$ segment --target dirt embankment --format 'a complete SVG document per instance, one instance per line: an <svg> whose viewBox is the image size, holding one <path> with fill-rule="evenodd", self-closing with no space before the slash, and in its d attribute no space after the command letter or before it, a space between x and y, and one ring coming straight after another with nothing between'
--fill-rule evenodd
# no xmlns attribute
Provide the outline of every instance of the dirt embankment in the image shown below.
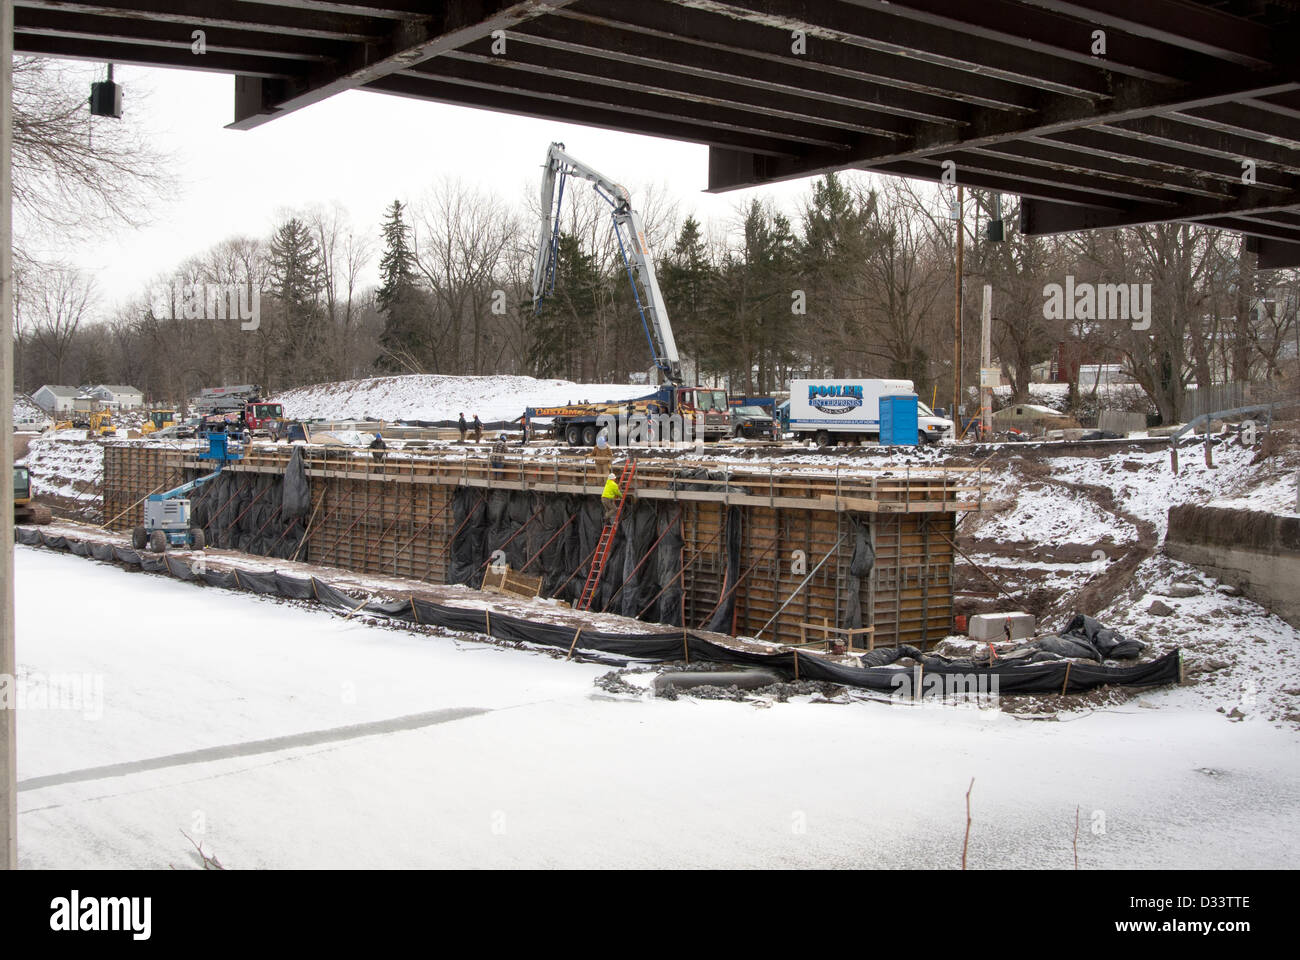
<svg viewBox="0 0 1300 960"><path fill-rule="evenodd" d="M1001 468L1015 473L1020 490L1035 491L1053 487L1085 501L1107 518L1114 518L1114 530L1135 530L1136 539L1109 540L1101 551L1097 542L1005 540L980 536L981 521L971 525L957 543L975 562L959 561L956 573L956 613L967 614L1004 610L1013 595L1016 606L1035 615L1040 623L1077 612L1094 614L1108 606L1129 584L1137 567L1158 548L1159 536L1156 526L1124 509L1110 488L1066 479L1054 473L1051 465L1034 460L1017 459L1006 462ZM1017 500L990 503L981 520L1016 510ZM1123 469L1136 470L1142 466L1135 461L1122 461ZM1105 556L1099 563L1098 552Z"/></svg>
<svg viewBox="0 0 1300 960"><path fill-rule="evenodd" d="M1108 564L1101 575L1091 581L1072 598L1071 605L1075 610L1092 615L1107 607L1130 583L1138 566L1159 547L1159 533L1154 524L1142 519L1122 508L1116 501L1112 490L1100 486L1062 480L1052 480L1064 487L1082 493L1100 508L1132 524L1138 532L1138 542L1128 545L1118 559Z"/></svg>

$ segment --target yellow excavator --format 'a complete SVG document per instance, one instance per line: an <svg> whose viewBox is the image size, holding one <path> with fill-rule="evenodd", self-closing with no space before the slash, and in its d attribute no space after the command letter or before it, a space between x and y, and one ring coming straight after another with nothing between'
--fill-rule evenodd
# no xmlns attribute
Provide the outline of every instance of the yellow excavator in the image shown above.
<svg viewBox="0 0 1300 960"><path fill-rule="evenodd" d="M107 410L96 410L92 411L79 411L75 413L71 421L64 421L56 423L54 429L59 430L69 428L87 430L90 437L101 436L112 436L116 434L116 427L113 422L111 412Z"/></svg>
<svg viewBox="0 0 1300 960"><path fill-rule="evenodd" d="M110 411L103 410L90 413L89 418L89 428L91 436L115 436L117 431Z"/></svg>
<svg viewBox="0 0 1300 960"><path fill-rule="evenodd" d="M14 497L14 524L48 525L52 519L51 508L32 502L30 474L27 466L15 465L13 469Z"/></svg>
<svg viewBox="0 0 1300 960"><path fill-rule="evenodd" d="M145 437L157 431L176 426L176 411L172 409L154 409L149 412L141 427L141 432Z"/></svg>

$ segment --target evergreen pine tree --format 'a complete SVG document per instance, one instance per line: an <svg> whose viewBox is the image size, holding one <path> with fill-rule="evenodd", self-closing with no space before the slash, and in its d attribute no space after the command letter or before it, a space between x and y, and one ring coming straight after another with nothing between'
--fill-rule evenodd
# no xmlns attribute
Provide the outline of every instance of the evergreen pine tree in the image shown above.
<svg viewBox="0 0 1300 960"><path fill-rule="evenodd" d="M596 321L597 299L600 294L601 278L594 257L583 250L580 240L571 234L561 232L556 251L557 266L554 292L544 300L532 326L531 363L536 376L580 379L577 359L586 348Z"/></svg>
<svg viewBox="0 0 1300 960"><path fill-rule="evenodd" d="M272 342L272 349L279 361L277 367L291 383L313 383L323 371L321 360L325 338L321 323L321 253L307 225L294 216L281 224L272 235L269 253L268 291L277 303L281 324Z"/></svg>
<svg viewBox="0 0 1300 960"><path fill-rule="evenodd" d="M712 367L711 358L704 353L708 330L708 301L714 270L708 259L698 221L691 215L683 223L671 254L658 271L661 288L682 356L696 362L698 370Z"/></svg>
<svg viewBox="0 0 1300 960"><path fill-rule="evenodd" d="M376 302L384 318L384 328L379 339L383 352L377 362L386 369L413 371L421 369L427 360L427 340L419 322L419 300L414 257L408 245L408 228L403 219L404 205L395 199L387 210L381 229L384 249L380 264L381 283L376 295Z"/></svg>

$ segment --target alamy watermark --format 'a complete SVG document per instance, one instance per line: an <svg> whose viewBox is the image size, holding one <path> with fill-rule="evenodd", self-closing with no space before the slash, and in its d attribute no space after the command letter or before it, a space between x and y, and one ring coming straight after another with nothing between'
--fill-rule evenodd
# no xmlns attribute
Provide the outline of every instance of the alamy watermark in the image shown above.
<svg viewBox="0 0 1300 960"><path fill-rule="evenodd" d="M662 413L602 414L597 417L596 426L598 433L603 433L609 442L621 446L661 447L675 445L689 445L703 439L705 431L705 417L701 412L694 416Z"/></svg>
<svg viewBox="0 0 1300 960"><path fill-rule="evenodd" d="M249 331L256 330L260 327L260 289L248 283L178 282L170 286L161 285L151 288L149 300L154 317L160 319L216 320L239 319L241 330Z"/></svg>
<svg viewBox="0 0 1300 960"><path fill-rule="evenodd" d="M901 670L889 679L893 689L890 695L891 702L921 702L936 705L967 703L982 707L991 707L997 705L999 698L999 674L988 672L951 673L927 673L919 666L909 670Z"/></svg>
<svg viewBox="0 0 1300 960"><path fill-rule="evenodd" d="M28 710L43 709L80 711L86 719L99 720L103 717L104 694L104 676L100 674L49 674L32 672L19 675L0 674L0 709Z"/></svg>
<svg viewBox="0 0 1300 960"><path fill-rule="evenodd" d="M1098 284L1089 282L1077 283L1072 275L1066 275L1065 284L1048 283L1043 289L1044 302L1043 317L1048 320L1114 320L1131 321L1133 331L1150 329L1152 304L1151 283Z"/></svg>

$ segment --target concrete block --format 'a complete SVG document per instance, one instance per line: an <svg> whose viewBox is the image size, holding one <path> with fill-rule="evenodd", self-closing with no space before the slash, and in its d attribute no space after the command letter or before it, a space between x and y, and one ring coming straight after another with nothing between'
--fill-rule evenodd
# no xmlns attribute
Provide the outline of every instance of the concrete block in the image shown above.
<svg viewBox="0 0 1300 960"><path fill-rule="evenodd" d="M1033 615L1023 612L1008 612L1004 613L975 614L969 618L968 635L973 639L983 641L997 641L1005 639L1005 625L1009 619L1011 626L1011 639L1016 640L1027 639L1035 635L1035 619Z"/></svg>

